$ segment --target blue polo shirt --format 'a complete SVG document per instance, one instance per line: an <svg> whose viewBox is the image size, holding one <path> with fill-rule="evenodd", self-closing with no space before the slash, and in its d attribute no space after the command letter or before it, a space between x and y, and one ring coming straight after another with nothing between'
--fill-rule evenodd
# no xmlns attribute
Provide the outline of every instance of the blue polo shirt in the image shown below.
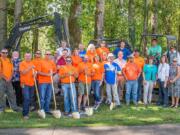
<svg viewBox="0 0 180 135"><path fill-rule="evenodd" d="M83 59L86 54L86 50L82 50L84 51L79 51L79 56Z"/></svg>
<svg viewBox="0 0 180 135"><path fill-rule="evenodd" d="M113 52L113 53L117 59L119 51L122 51L123 53L123 59L126 60L127 60L128 56L131 55L131 51L129 49L125 48L122 49L118 47L119 48L116 48Z"/></svg>
<svg viewBox="0 0 180 135"><path fill-rule="evenodd" d="M157 73L158 70L156 65L153 65L145 64L143 71L145 75L145 80L148 81L156 81L156 77Z"/></svg>
<svg viewBox="0 0 180 135"><path fill-rule="evenodd" d="M111 84L109 85L114 85L115 84L116 70L117 72L121 71L121 68L118 66L119 65L113 62L112 64L108 63L104 64L105 75L105 79L106 83Z"/></svg>

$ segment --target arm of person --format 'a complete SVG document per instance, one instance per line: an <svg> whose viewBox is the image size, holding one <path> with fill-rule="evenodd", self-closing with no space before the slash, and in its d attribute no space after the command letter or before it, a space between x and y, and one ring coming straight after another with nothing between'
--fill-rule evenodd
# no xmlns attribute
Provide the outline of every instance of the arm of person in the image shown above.
<svg viewBox="0 0 180 135"><path fill-rule="evenodd" d="M166 70L165 74L166 72L165 78L164 87L166 88L167 87L167 83L169 78L169 72L170 68L168 64L167 66L166 69Z"/></svg>
<svg viewBox="0 0 180 135"><path fill-rule="evenodd" d="M31 70L35 68L35 66L31 66L27 68L28 69L22 70L19 72L23 75L27 74L30 70Z"/></svg>
<svg viewBox="0 0 180 135"><path fill-rule="evenodd" d="M178 71L177 75L172 81L173 83L178 79L180 78L180 66L176 67L178 68L177 71Z"/></svg>

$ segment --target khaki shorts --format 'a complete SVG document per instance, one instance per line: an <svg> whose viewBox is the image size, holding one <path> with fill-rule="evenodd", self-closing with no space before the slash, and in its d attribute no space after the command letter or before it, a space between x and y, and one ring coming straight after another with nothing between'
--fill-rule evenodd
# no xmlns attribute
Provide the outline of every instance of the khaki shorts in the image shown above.
<svg viewBox="0 0 180 135"><path fill-rule="evenodd" d="M78 87L78 93L79 95L83 95L87 94L86 85L85 83L79 82ZM91 86L91 84L87 84L88 86L88 94L90 94Z"/></svg>

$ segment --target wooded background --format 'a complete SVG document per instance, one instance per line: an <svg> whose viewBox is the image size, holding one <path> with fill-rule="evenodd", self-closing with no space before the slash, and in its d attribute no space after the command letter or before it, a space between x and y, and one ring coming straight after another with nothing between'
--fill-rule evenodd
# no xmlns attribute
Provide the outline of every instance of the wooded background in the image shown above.
<svg viewBox="0 0 180 135"><path fill-rule="evenodd" d="M64 19L67 27L70 42L71 46L76 47L81 42L86 45L88 44L89 40L94 39L98 39L101 37L106 37L114 39L126 39L134 48L140 46L141 34L144 33L151 33L168 34L175 35L178 39L180 45L180 0L0 0L0 47L2 48L5 44L11 29L17 23L32 19L41 16L48 14L50 10L50 6L55 5L58 11ZM55 40L55 35L53 27L45 27L41 29L34 29L24 34L21 43L21 51L23 52L28 50L33 52L38 49L50 49L54 50L57 46Z"/></svg>

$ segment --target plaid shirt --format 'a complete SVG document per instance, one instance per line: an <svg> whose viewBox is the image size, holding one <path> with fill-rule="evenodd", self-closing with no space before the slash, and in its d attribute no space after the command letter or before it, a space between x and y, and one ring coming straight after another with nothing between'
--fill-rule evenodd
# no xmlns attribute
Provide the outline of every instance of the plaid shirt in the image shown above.
<svg viewBox="0 0 180 135"><path fill-rule="evenodd" d="M19 69L19 65L21 61L19 58L17 59L12 59L12 61L14 69L12 80L13 82L18 81L20 81L20 74Z"/></svg>

